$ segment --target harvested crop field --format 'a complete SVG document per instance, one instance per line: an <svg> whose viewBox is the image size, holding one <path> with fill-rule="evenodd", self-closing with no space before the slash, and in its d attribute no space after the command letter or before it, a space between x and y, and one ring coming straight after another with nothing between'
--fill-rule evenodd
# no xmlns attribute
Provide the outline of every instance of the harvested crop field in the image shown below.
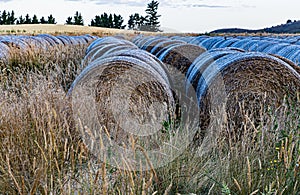
<svg viewBox="0 0 300 195"><path fill-rule="evenodd" d="M21 35L0 35L0 194L299 194L300 133L300 74L299 69L300 49L297 36L188 36L184 35L178 36L150 34L137 35L130 32L111 31L99 32L95 29L87 28L66 29L60 25L59 30L46 25L42 29L32 25L30 30L23 26L26 32L19 30ZM10 29L17 33L18 29Z"/></svg>

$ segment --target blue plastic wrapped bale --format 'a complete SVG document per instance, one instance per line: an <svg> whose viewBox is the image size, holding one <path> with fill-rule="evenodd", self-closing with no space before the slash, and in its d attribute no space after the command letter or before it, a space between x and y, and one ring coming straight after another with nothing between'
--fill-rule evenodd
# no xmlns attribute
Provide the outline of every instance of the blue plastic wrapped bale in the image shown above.
<svg viewBox="0 0 300 195"><path fill-rule="evenodd" d="M287 63L279 58L262 53L252 52L246 52L244 53L235 53L223 56L212 62L205 70L202 74L196 90L200 108L202 109L206 109L210 108L213 97L218 101L225 100L221 103L225 103L228 120L233 121L236 126L240 127L245 119L243 113L249 113L254 124L259 123L261 116L261 109L277 109L284 102L284 98L288 95L292 97L297 97L296 94L300 89L300 74ZM215 96L221 88L219 84L216 80L221 80L226 93L226 98L220 98ZM263 113L267 113L267 110L263 110ZM244 106L240 109L241 104Z"/></svg>
<svg viewBox="0 0 300 195"><path fill-rule="evenodd" d="M170 40L169 38L163 37L155 37L151 39L150 39L143 44L140 48L142 49L150 52L155 45L163 41Z"/></svg>
<svg viewBox="0 0 300 195"><path fill-rule="evenodd" d="M251 42L251 38L246 38L242 39L233 43L234 44L230 45L230 47L234 47L243 49L243 47L244 45L249 43L250 40Z"/></svg>
<svg viewBox="0 0 300 195"><path fill-rule="evenodd" d="M291 57L295 52L300 51L300 46L296 45L289 45L285 47L284 47L280 50L276 52L277 55L282 56L286 58L291 59Z"/></svg>
<svg viewBox="0 0 300 195"><path fill-rule="evenodd" d="M84 34L86 35L82 35L79 37L83 38L86 43L88 43L92 42L92 41L97 39L98 37L90 35L91 34Z"/></svg>
<svg viewBox="0 0 300 195"><path fill-rule="evenodd" d="M37 37L41 37L43 38L50 43L51 46L56 46L60 44L61 45L63 45L63 42L59 39L52 35L46 34L40 34L38 35L37 36Z"/></svg>
<svg viewBox="0 0 300 195"><path fill-rule="evenodd" d="M264 49L271 45L277 44L278 43L267 41L261 41L260 43L252 45L249 49L249 51L263 52Z"/></svg>
<svg viewBox="0 0 300 195"><path fill-rule="evenodd" d="M216 43L219 43L217 42L222 41L226 39L223 37L212 37L210 38L205 39L198 44L198 45L207 49L208 50L212 49Z"/></svg>
<svg viewBox="0 0 300 195"><path fill-rule="evenodd" d="M187 43L198 45L204 40L212 37L208 36L197 36L199 37L194 37L194 38L190 40L191 41Z"/></svg>
<svg viewBox="0 0 300 195"><path fill-rule="evenodd" d="M4 43L5 44L11 48L19 49L23 51L27 50L28 48L28 44L21 40L15 37L13 38L5 38L0 40L0 42Z"/></svg>
<svg viewBox="0 0 300 195"><path fill-rule="evenodd" d="M261 40L248 40L250 41L246 42L242 45L240 45L242 46L238 48L245 50L246 51L251 51L250 48L256 45L259 45L260 41Z"/></svg>
<svg viewBox="0 0 300 195"><path fill-rule="evenodd" d="M137 45L137 41L138 43L143 37L144 39L144 35L140 34L141 35L134 36L130 41Z"/></svg>
<svg viewBox="0 0 300 195"><path fill-rule="evenodd" d="M238 41L239 41L239 39L233 38L227 38L225 39L220 41L214 45L212 49L218 48L222 48L231 47L232 44Z"/></svg>
<svg viewBox="0 0 300 195"><path fill-rule="evenodd" d="M170 39L175 40L179 40L184 41L188 43L194 39L196 37L184 36L174 36L170 37Z"/></svg>
<svg viewBox="0 0 300 195"><path fill-rule="evenodd" d="M83 45L87 44L87 43L83 36L73 36L73 37L76 41L78 46L79 45Z"/></svg>
<svg viewBox="0 0 300 195"><path fill-rule="evenodd" d="M186 44L186 42L177 40L164 40L166 41L162 41L158 43L151 49L150 53L156 56L159 56L161 52L162 53L169 45L182 44Z"/></svg>
<svg viewBox="0 0 300 195"><path fill-rule="evenodd" d="M300 66L300 51L295 51L289 58L289 59L299 66Z"/></svg>
<svg viewBox="0 0 300 195"><path fill-rule="evenodd" d="M103 58L109 55L109 56L113 56L114 55L114 51L126 50L130 49L134 49L138 48L130 45L121 45L117 43L115 44L106 44L102 46L100 45L98 45L98 47L93 48L89 53L85 55L85 58L83 59L82 66L85 67L93 61L98 59Z"/></svg>
<svg viewBox="0 0 300 195"><path fill-rule="evenodd" d="M115 52L115 56L126 56L134 58L142 61L146 63L151 65L153 70L157 71L156 72L155 74L159 74L168 84L168 85L172 85L169 83L170 79L169 74L167 74L168 70L168 69L165 63L164 63L155 56L145 51L138 49L130 49L126 50L118 51Z"/></svg>
<svg viewBox="0 0 300 195"><path fill-rule="evenodd" d="M184 74L186 74L187 71L190 66L196 58L206 51L206 49L202 47L196 45L188 44L181 44L177 45L173 45L167 48L159 57L160 60L166 64L176 68L178 70Z"/></svg>
<svg viewBox="0 0 300 195"><path fill-rule="evenodd" d="M82 62L82 67L86 67L87 65L91 63L91 61L96 60L98 58L102 58L104 54L108 51L113 48L115 48L119 46L124 46L126 48L133 48L132 46L124 45L117 43L109 43L105 44L105 42L103 45L99 44L100 45L95 46L87 53L86 54ZM136 48L135 46L134 48Z"/></svg>
<svg viewBox="0 0 300 195"><path fill-rule="evenodd" d="M276 54L282 49L290 45L291 44L285 43L279 43L277 44L269 45L269 46L265 48L262 52L270 54Z"/></svg>
<svg viewBox="0 0 300 195"><path fill-rule="evenodd" d="M90 50L92 50L94 48L105 45L106 44L119 44L135 46L132 42L126 40L120 39L113 37L103 37L105 38L101 38L97 39L90 44L86 50L86 54L90 52Z"/></svg>
<svg viewBox="0 0 300 195"><path fill-rule="evenodd" d="M68 46L66 45L71 45L71 41L68 39L66 35L60 35L56 37L64 44L62 45Z"/></svg>
<svg viewBox="0 0 300 195"><path fill-rule="evenodd" d="M148 36L150 37L144 37L140 39L140 40L135 42L135 45L140 48L142 48L143 45L148 41L154 38L157 38L153 36Z"/></svg>
<svg viewBox="0 0 300 195"><path fill-rule="evenodd" d="M24 37L20 39L27 43L30 48L31 49L37 52L41 50L45 50L49 48L50 46L48 42L44 39L40 37L32 36L26 36L28 37Z"/></svg>

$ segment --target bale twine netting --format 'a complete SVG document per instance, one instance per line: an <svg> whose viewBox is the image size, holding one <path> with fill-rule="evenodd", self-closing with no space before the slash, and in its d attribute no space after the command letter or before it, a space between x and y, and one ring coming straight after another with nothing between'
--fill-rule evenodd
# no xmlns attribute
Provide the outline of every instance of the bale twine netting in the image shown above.
<svg viewBox="0 0 300 195"><path fill-rule="evenodd" d="M187 81L192 84L195 88L201 113L205 113L201 116L205 128L212 123L212 118L222 118L220 111L225 104L224 114L226 113L224 120L228 121L236 127L232 130L239 128L244 124L247 118L251 119L254 125L262 124L263 115L268 113L270 108L273 112L282 105L287 96L296 101L297 94L300 90L300 75L292 68L290 64L274 56L256 52L247 52L231 51L227 53L218 51L212 52L210 51L202 54L191 66L188 74Z"/></svg>

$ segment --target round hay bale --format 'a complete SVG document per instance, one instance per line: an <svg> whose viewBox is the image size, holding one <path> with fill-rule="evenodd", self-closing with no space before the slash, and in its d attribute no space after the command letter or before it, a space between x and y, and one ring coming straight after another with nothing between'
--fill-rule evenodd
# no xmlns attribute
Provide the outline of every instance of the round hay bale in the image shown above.
<svg viewBox="0 0 300 195"><path fill-rule="evenodd" d="M220 41L214 45L215 46L211 49L219 48L222 48L231 47L231 45L239 40L240 39L232 38L227 38L224 40Z"/></svg>
<svg viewBox="0 0 300 195"><path fill-rule="evenodd" d="M168 83L157 70L160 64L153 64L156 60L149 62L143 61L137 58L141 53L135 54L131 52L131 56L126 55L122 55L95 60L88 66L84 70L76 79L70 89L68 94L72 96L72 101L82 110L78 113L83 114L89 113L88 117L82 115L81 120L83 124L90 128L101 129L105 129L109 138L120 145L128 143L130 136L158 133L163 121L168 121L170 112L174 105L174 100L173 95ZM91 115L91 108L95 109L95 114ZM144 139L150 139L148 135ZM75 101L76 95L79 95ZM86 106L87 110L83 110Z"/></svg>
<svg viewBox="0 0 300 195"><path fill-rule="evenodd" d="M230 45L230 47L242 48L242 50L244 45L249 43L251 40L251 38L245 38L240 40L239 40Z"/></svg>
<svg viewBox="0 0 300 195"><path fill-rule="evenodd" d="M124 43L121 43L117 41L118 42L112 43L107 43L103 42L100 44L99 42L98 44L93 46L85 56L82 62L82 67L86 67L90 62L98 58L102 58L103 56L109 52L112 52L119 49L121 50L126 49L134 49L138 48L134 45L128 45Z"/></svg>
<svg viewBox="0 0 300 195"><path fill-rule="evenodd" d="M195 37L192 39L191 40L190 42L187 42L191 44L199 45L200 43L201 42L205 39L210 38L210 36L200 36L196 37Z"/></svg>
<svg viewBox="0 0 300 195"><path fill-rule="evenodd" d="M141 48L142 45L150 39L154 38L156 37L150 36L148 37L140 37L140 38L135 40L134 44L138 47Z"/></svg>
<svg viewBox="0 0 300 195"><path fill-rule="evenodd" d="M300 51L300 46L296 45L290 45L286 47L284 47L275 54L277 54L286 58L291 59L291 57L295 52Z"/></svg>
<svg viewBox="0 0 300 195"><path fill-rule="evenodd" d="M187 71L190 66L198 56L199 56L206 51L205 49L199 46L194 45L190 44L179 44L177 45L169 45L166 49L159 57L160 60L164 62L164 63L174 67L184 74L186 74Z"/></svg>
<svg viewBox="0 0 300 195"><path fill-rule="evenodd" d="M289 59L299 66L300 66L300 51L295 51L289 58Z"/></svg>
<svg viewBox="0 0 300 195"><path fill-rule="evenodd" d="M168 84L168 85L172 86L170 76L169 78L169 74L167 74L168 70L167 66L161 61L153 55L142 50L138 49L129 49L127 50L117 51L115 52L111 55L107 55L107 57L114 56L125 56L130 57L141 60L142 61L148 64L151 64L152 68L156 70L157 73L161 75L161 76Z"/></svg>
<svg viewBox="0 0 300 195"><path fill-rule="evenodd" d="M169 38L161 37L155 37L151 39L150 39L143 44L141 48L140 46L140 48L149 52L150 52L155 45L161 42L166 40L170 40Z"/></svg>
<svg viewBox="0 0 300 195"><path fill-rule="evenodd" d="M147 50L145 51L151 52L154 47L162 42L170 40L171 39L165 38L159 38L151 40L151 42L148 42L147 45L143 45L145 46L141 49Z"/></svg>
<svg viewBox="0 0 300 195"><path fill-rule="evenodd" d="M91 52L91 50L92 50L100 46L100 47L106 44L113 44L126 45L130 45L135 47L135 45L131 42L126 40L120 39L113 37L104 37L106 38L101 38L97 39L90 44L86 50L86 54Z"/></svg>
<svg viewBox="0 0 300 195"><path fill-rule="evenodd" d="M136 46L137 44L137 43L145 36L141 34L138 35L133 37L130 41L134 43Z"/></svg>
<svg viewBox="0 0 300 195"><path fill-rule="evenodd" d="M194 38L195 37L183 36L171 36L173 37L169 37L173 40L179 40L184 41L188 43L192 41Z"/></svg>
<svg viewBox="0 0 300 195"><path fill-rule="evenodd" d="M79 36L84 39L86 43L88 43L92 42L92 41L97 39L98 37L90 35L91 34L87 34Z"/></svg>
<svg viewBox="0 0 300 195"><path fill-rule="evenodd" d="M271 45L278 44L275 42L265 41L261 41L259 44L251 46L249 49L249 51L263 52L263 50L267 47Z"/></svg>
<svg viewBox="0 0 300 195"><path fill-rule="evenodd" d="M211 37L206 39L205 39L198 44L198 45L207 49L208 50L212 49L216 43L220 42L218 41L222 41L226 38L222 37Z"/></svg>
<svg viewBox="0 0 300 195"><path fill-rule="evenodd" d="M239 127L245 122L245 114L249 116L255 125L260 123L262 113L267 113L266 107L276 110L284 101L285 96L295 98L300 89L300 76L290 65L276 57L262 53L252 52L247 52L245 53L235 53L223 56L210 64L201 74L196 91L200 107L202 106L206 108L210 106L210 100L216 91L209 86L214 86L215 78L218 75L222 75L222 79L225 87L227 96L226 107L227 115L228 119L232 121Z"/></svg>
<svg viewBox="0 0 300 195"><path fill-rule="evenodd" d="M290 45L291 44L285 43L278 43L276 44L270 45L265 48L265 50L264 48L262 52L270 54L276 54L281 50L286 47Z"/></svg>
<svg viewBox="0 0 300 195"><path fill-rule="evenodd" d="M64 35L60 35L56 37L58 38L56 39L59 39L63 44L63 45L67 46L65 45L71 45L71 41L67 38L68 37Z"/></svg>
<svg viewBox="0 0 300 195"><path fill-rule="evenodd" d="M35 36L40 37L41 37L48 41L49 42L51 46L56 46L60 44L61 45L63 45L63 42L59 39L54 36L47 34L40 34Z"/></svg>
<svg viewBox="0 0 300 195"><path fill-rule="evenodd" d="M160 56L166 49L172 45L172 46L177 45L183 44L187 44L187 43L183 41L173 40L168 40L160 42L153 47L150 52L151 53L156 56Z"/></svg>
<svg viewBox="0 0 300 195"><path fill-rule="evenodd" d="M76 45L83 45L87 44L86 40L81 36L73 36L73 38L76 42Z"/></svg>
<svg viewBox="0 0 300 195"><path fill-rule="evenodd" d="M260 40L249 40L249 41L245 43L238 48L242 49L246 51L250 51L250 48L254 46L258 46L260 44Z"/></svg>
<svg viewBox="0 0 300 195"><path fill-rule="evenodd" d="M19 39L15 37L16 38L7 38L1 39L0 43L1 42L7 45L8 47L13 48L19 49L23 51L27 50L28 46L28 44L22 40Z"/></svg>

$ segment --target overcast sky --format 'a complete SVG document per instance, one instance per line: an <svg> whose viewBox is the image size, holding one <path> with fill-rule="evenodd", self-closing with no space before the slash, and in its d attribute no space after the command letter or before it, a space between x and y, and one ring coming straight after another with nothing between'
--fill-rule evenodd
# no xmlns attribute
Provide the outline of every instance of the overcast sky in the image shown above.
<svg viewBox="0 0 300 195"><path fill-rule="evenodd" d="M158 12L162 15L160 21L162 27L172 29L178 32L195 32L202 33L211 31L220 28L229 28L233 27L255 29L267 27L284 23L289 19L296 20L300 20L300 0L210 0L159 0L160 3ZM46 16L53 14L59 24L64 24L68 16L73 16L76 11L81 12L85 25L89 25L91 20L96 15L102 14L103 12L121 14L127 24L128 19L130 14L137 13L144 15L147 4L151 1L137 0L60 0L0 0L0 11L5 10L14 10L17 16L29 14L32 17L34 13L39 17Z"/></svg>

